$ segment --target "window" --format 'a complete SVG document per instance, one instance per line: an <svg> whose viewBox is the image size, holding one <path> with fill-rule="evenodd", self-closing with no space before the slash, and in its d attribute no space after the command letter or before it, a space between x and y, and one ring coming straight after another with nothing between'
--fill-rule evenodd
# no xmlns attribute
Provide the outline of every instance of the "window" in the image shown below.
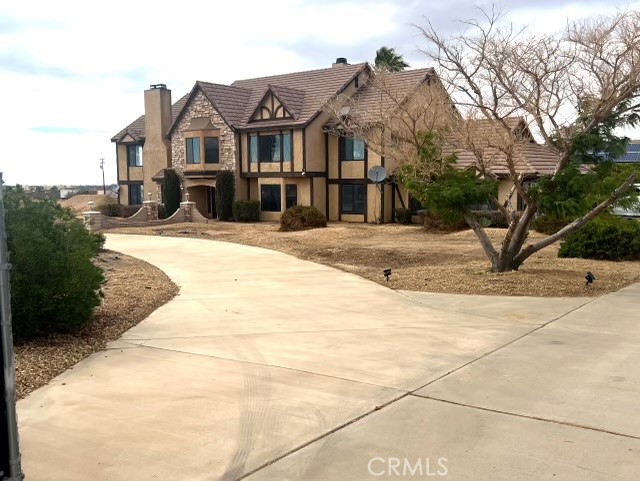
<svg viewBox="0 0 640 481"><path fill-rule="evenodd" d="M286 199L286 207L287 209L296 205L297 205L297 185L295 184L287 184L285 193Z"/></svg>
<svg viewBox="0 0 640 481"><path fill-rule="evenodd" d="M261 210L268 212L281 212L281 189L280 185L266 185L262 184L261 187Z"/></svg>
<svg viewBox="0 0 640 481"><path fill-rule="evenodd" d="M142 167L142 145L128 145L127 149L128 167Z"/></svg>
<svg viewBox="0 0 640 481"><path fill-rule="evenodd" d="M360 139L355 139L343 137L340 137L340 141L339 145L340 151L340 161L358 161L365 160L366 150L364 141Z"/></svg>
<svg viewBox="0 0 640 481"><path fill-rule="evenodd" d="M200 138L186 138L186 160L187 164L196 164L200 163Z"/></svg>
<svg viewBox="0 0 640 481"><path fill-rule="evenodd" d="M219 139L215 137L205 137L204 141L205 143L205 164L219 164Z"/></svg>
<svg viewBox="0 0 640 481"><path fill-rule="evenodd" d="M129 205L141 205L143 202L143 186L142 182L137 184L129 184Z"/></svg>
<svg viewBox="0 0 640 481"><path fill-rule="evenodd" d="M341 213L358 214L364 214L366 206L366 192L367 184L344 184L341 186L342 192Z"/></svg>
<svg viewBox="0 0 640 481"><path fill-rule="evenodd" d="M258 137L259 161L262 162L279 162L281 159L281 152L280 135L270 135L268 136L262 136Z"/></svg>
<svg viewBox="0 0 640 481"><path fill-rule="evenodd" d="M250 162L279 162L281 161L290 162L292 159L292 139L290 131L285 133L272 135L250 136Z"/></svg>

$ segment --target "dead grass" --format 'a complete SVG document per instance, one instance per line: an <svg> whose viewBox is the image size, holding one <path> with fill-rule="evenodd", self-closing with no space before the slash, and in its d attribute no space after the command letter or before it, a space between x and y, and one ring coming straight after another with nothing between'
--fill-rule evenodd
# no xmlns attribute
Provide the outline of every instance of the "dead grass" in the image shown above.
<svg viewBox="0 0 640 481"><path fill-rule="evenodd" d="M93 323L74 335L57 335L39 339L15 346L17 394L20 399L49 381L89 355L104 348L107 343L120 337L124 332L138 323L160 306L167 302L177 294L178 288L161 270L141 260L105 250L96 260L105 269L104 303L96 312Z"/></svg>
<svg viewBox="0 0 640 481"><path fill-rule="evenodd" d="M102 206L117 203L117 199L110 195L96 194L79 194L69 198L60 200L59 203L63 208L69 208L75 212L78 213L89 210L89 202L94 202L94 209L97 209Z"/></svg>
<svg viewBox="0 0 640 481"><path fill-rule="evenodd" d="M183 236L219 240L278 250L300 258L340 268L395 289L452 293L549 297L568 296L595 296L614 291L640 280L640 262L616 262L557 258L558 245L551 246L530 258L517 273L490 273L488 262L474 234L470 231L447 233L427 233L419 226L330 223L328 228L297 232L278 232L278 225L273 223L244 224L225 222L213 222L209 224L180 224L155 228L122 228L108 231L135 234ZM593 286L585 287L584 276L589 269L598 278ZM499 229L488 229L492 239L497 243L504 233ZM384 268L393 268L392 281L385 282L382 273ZM542 238L541 234L531 233L531 239Z"/></svg>

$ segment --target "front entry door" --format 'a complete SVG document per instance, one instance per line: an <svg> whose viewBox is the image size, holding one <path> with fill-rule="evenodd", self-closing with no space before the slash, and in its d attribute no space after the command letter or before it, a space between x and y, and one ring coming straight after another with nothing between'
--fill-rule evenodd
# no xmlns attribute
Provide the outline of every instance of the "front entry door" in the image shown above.
<svg viewBox="0 0 640 481"><path fill-rule="evenodd" d="M213 187L207 187L207 212L208 216L212 218L216 218L217 216L216 212L215 197L215 188Z"/></svg>

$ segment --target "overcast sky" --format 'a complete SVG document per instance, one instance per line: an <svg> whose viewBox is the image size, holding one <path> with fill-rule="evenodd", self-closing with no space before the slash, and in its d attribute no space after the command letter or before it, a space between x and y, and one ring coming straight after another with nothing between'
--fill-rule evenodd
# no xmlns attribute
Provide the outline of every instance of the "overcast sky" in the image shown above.
<svg viewBox="0 0 640 481"><path fill-rule="evenodd" d="M115 0L101 2L62 0L0 0L0 80L2 149L0 167L8 184L53 184L102 183L98 159L105 158L107 183L116 181L115 146L108 139L143 113L143 91L152 83L167 83L175 100L190 90L196 79L225 84L237 79L328 67L336 57L347 57L350 62L373 61L376 49L383 45L395 47L414 68L429 65L416 48L422 43L411 23L422 23L426 15L441 31L458 31L454 19L473 18L476 3L458 0L336 0L302 1L290 0L221 2L185 0L178 2ZM561 28L566 19L613 11L613 1L514 0L504 3L512 20L537 30Z"/></svg>

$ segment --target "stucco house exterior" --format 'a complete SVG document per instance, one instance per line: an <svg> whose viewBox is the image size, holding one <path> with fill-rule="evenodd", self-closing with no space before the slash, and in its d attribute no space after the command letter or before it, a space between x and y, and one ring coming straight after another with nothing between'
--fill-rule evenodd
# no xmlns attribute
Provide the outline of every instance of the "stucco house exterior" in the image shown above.
<svg viewBox="0 0 640 481"><path fill-rule="evenodd" d="M325 109L326 103L339 96L367 96L367 80L373 73L368 63L351 64L339 57L329 68L235 81L230 86L197 81L190 92L173 103L171 91L164 84L152 85L144 94L145 114L123 129L111 139L116 145L120 204L138 205L149 197L159 200L164 169L173 168L181 175L184 187L200 212L207 217L215 217L215 179L221 169L235 172L237 198L259 200L261 204L261 220L278 220L285 209L296 204L316 206L331 221L374 222L393 222L395 209L399 207L418 208L402 185L392 181L379 185L371 182L367 175L371 167L381 165L392 173L396 165L368 148L364 141L338 135L326 128L332 117ZM415 69L391 74L399 90L408 92L436 74L432 69ZM547 163L528 160L526 164L532 177L541 174ZM461 155L462 164L469 162L468 155ZM500 191L509 192L506 180Z"/></svg>

